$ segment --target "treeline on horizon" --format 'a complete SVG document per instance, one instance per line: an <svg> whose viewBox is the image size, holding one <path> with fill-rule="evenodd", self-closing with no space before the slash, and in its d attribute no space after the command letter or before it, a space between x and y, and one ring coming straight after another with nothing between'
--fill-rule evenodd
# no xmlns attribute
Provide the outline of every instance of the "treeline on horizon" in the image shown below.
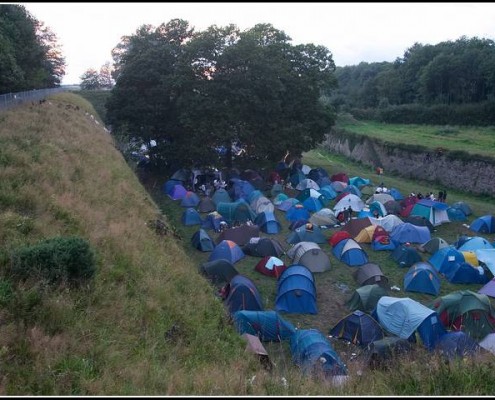
<svg viewBox="0 0 495 400"><path fill-rule="evenodd" d="M0 94L11 93L28 90L58 87L65 72L65 60L56 35L51 29L35 18L26 10L24 6L12 4L0 4Z"/></svg>
<svg viewBox="0 0 495 400"><path fill-rule="evenodd" d="M495 44L492 40L474 37L468 38L464 36L455 41L446 41L433 45L416 43L404 52L403 58L398 58L393 62L362 63L353 66L337 67L335 73L338 83L338 89L331 94L329 101L339 111L349 112L359 119L368 119L391 123L409 123L474 125L485 126L495 124Z"/></svg>

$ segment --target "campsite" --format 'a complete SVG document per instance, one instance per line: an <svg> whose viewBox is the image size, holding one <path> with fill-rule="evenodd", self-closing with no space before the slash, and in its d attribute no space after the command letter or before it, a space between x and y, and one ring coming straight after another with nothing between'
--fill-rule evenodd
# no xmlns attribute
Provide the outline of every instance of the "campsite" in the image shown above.
<svg viewBox="0 0 495 400"><path fill-rule="evenodd" d="M275 313L297 331L314 330L326 337L340 364L345 365L349 374L369 370L377 358L393 347L405 346L408 350L386 360L391 368L414 349L424 355L445 354L453 360L453 351L463 351L467 339L445 351L447 337L457 338L464 328L443 325L432 308L433 301L461 293L482 293L485 284L492 281L495 264L478 261L475 252L493 254L495 235L490 216L495 210L492 204L451 189L448 203L417 199L411 204L410 192L428 192L435 189L429 182L409 181L394 176L378 175L366 167L320 149L305 154L303 160L307 173L296 172L292 178L297 189L273 190L274 184L268 179L251 186L245 180L236 188L236 179L219 192L224 196L230 192L233 197L223 197L216 210L228 223L223 231L207 230L212 242L242 230L251 230L240 241L240 246L230 246L235 252L244 249L248 251L231 265L239 275L247 277L258 298L255 308L257 313ZM168 184L164 178L160 189L153 192L163 211L181 233L185 248L191 247L189 239L203 225L189 226L180 223L178 218L185 210L163 190ZM281 368L289 368L297 358L291 351L290 338L263 342L265 356ZM495 314L492 307L495 294L492 290L488 296L482 294L487 315L483 328L493 331L495 327ZM349 338L351 327L358 321L370 331L373 338L364 344ZM390 314L382 310L381 325L377 313L381 298L386 309L397 299L407 300L402 311L392 311L396 318L386 322ZM402 314L409 321L408 312L423 316L405 332L394 331L393 327ZM354 216L346 223L338 220L339 211L345 208L342 204L350 204ZM209 256L209 252L189 251L192 261L201 266ZM262 255L253 251L251 241L272 243ZM260 272L261 257L272 260L273 274ZM473 357L487 354L467 332L468 339L473 339L477 348L468 354ZM212 297L226 283L212 281ZM257 205L256 199L263 198L264 210L259 213L250 204ZM331 176L346 180L345 185L331 185ZM312 176L326 184L320 192L319 185L307 176ZM319 220L320 210L326 211L327 219ZM462 220L455 216L454 211L462 209ZM393 189L381 194L379 185ZM370 211L374 208L380 211L376 219ZM453 278L462 267L462 278ZM369 334L358 329L354 335ZM369 295L368 288L380 288ZM210 213L201 213L206 222ZM309 259L300 261L304 252ZM370 319L363 322L362 313Z"/></svg>

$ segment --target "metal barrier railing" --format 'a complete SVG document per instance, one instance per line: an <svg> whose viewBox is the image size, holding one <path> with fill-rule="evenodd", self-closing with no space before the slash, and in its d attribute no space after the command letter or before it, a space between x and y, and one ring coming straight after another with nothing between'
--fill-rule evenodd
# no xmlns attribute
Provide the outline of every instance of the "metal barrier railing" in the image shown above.
<svg viewBox="0 0 495 400"><path fill-rule="evenodd" d="M0 97L0 110L4 110L29 101L37 101L42 99L49 95L59 92L66 91L71 89L63 87L56 87L58 88L39 89L28 91L24 91L15 93L1 94Z"/></svg>

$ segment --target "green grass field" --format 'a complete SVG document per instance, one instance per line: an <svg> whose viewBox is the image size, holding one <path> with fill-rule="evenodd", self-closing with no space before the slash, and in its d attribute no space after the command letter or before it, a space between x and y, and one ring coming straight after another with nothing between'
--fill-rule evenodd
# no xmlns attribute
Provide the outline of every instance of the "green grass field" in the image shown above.
<svg viewBox="0 0 495 400"><path fill-rule="evenodd" d="M336 126L347 131L379 139L383 141L394 143L399 143L411 145L421 145L431 149L440 148L444 148L453 151L463 151L472 154L478 154L492 157L495 149L495 127L434 126L430 125L402 124L390 124L371 121L357 121L349 115L343 115L339 117Z"/></svg>

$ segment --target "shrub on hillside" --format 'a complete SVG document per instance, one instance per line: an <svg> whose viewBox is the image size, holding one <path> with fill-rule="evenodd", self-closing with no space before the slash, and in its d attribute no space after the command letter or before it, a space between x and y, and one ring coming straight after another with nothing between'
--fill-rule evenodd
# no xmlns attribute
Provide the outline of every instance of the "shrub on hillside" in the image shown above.
<svg viewBox="0 0 495 400"><path fill-rule="evenodd" d="M11 271L13 278L24 280L30 278L38 278L46 280L51 283L62 282L75 283L79 283L84 280L91 278L95 272L95 258L94 253L87 241L78 237L55 237L30 246L21 247L13 251L11 258Z"/></svg>

